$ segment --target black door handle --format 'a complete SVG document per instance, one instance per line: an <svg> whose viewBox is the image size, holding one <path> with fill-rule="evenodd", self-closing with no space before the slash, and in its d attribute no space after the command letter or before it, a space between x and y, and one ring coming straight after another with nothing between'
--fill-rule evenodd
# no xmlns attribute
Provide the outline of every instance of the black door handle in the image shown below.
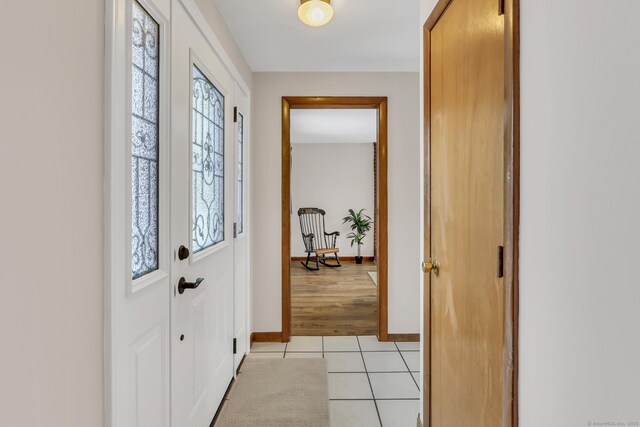
<svg viewBox="0 0 640 427"><path fill-rule="evenodd" d="M178 284L178 290L179 294L183 294L186 289L196 289L204 280L204 278L197 278L195 282L187 282L185 278L181 277Z"/></svg>

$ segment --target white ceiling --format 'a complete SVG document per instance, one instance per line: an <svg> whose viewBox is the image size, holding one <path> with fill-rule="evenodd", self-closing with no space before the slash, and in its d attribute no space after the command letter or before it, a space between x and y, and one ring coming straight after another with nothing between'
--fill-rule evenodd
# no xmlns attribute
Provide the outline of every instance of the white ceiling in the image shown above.
<svg viewBox="0 0 640 427"><path fill-rule="evenodd" d="M419 0L331 0L335 16L326 26L314 28L305 25L297 18L297 10L300 4L300 0L214 0L228 25L251 68L255 72L276 71L419 71L419 39L420 35Z"/></svg>
<svg viewBox="0 0 640 427"><path fill-rule="evenodd" d="M295 144L312 143L372 143L377 141L377 110L373 109L294 109L290 111L291 134L291 142Z"/></svg>

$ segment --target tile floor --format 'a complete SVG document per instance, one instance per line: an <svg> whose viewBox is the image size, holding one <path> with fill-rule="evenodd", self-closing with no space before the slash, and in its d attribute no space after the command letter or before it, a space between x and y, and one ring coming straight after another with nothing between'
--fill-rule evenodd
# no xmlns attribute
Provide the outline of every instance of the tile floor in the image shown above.
<svg viewBox="0 0 640 427"><path fill-rule="evenodd" d="M310 337L296 336L288 343L254 343L248 358L326 358L328 366L331 427L414 427L419 409L420 361L419 354L419 343L379 342L375 336L340 336Z"/></svg>

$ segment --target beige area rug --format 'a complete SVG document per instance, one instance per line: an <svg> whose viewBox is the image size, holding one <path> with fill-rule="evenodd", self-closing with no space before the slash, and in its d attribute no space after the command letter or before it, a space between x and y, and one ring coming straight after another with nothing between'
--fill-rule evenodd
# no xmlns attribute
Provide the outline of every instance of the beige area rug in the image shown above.
<svg viewBox="0 0 640 427"><path fill-rule="evenodd" d="M330 427L326 359L247 359L242 364L241 371L233 385L214 427Z"/></svg>
<svg viewBox="0 0 640 427"><path fill-rule="evenodd" d="M377 272L368 272L368 274L371 278L375 285L377 286Z"/></svg>

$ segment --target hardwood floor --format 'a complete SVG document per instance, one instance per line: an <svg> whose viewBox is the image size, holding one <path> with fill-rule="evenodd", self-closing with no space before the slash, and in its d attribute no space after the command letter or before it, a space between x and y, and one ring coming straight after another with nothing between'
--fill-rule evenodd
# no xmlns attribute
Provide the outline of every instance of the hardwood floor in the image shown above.
<svg viewBox="0 0 640 427"><path fill-rule="evenodd" d="M293 261L291 267L292 334L301 336L316 335L375 335L377 331L377 289L368 273L376 271L375 263L365 261L361 266L352 261L342 261L343 266L335 269L322 266L320 271L308 271L297 261Z"/></svg>

